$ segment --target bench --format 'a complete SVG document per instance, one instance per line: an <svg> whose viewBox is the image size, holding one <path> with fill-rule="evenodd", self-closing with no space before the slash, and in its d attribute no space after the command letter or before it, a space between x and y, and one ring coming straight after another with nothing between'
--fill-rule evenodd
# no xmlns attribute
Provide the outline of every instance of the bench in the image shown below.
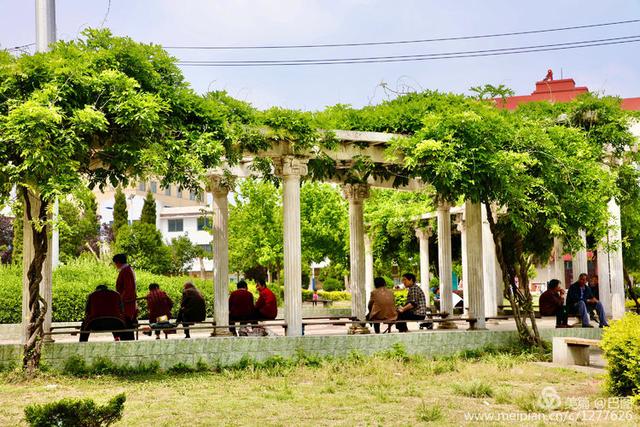
<svg viewBox="0 0 640 427"><path fill-rule="evenodd" d="M567 366L570 365L589 366L589 348L593 346L598 347L600 346L600 340L589 339L573 337L553 337L553 363Z"/></svg>
<svg viewBox="0 0 640 427"><path fill-rule="evenodd" d="M302 328L303 326L303 336L306 326L320 325L334 325L338 326L343 325L361 325L372 324L374 323L388 325L388 329L382 333L390 332L392 326L398 323L416 323L420 324L439 323L458 321L464 321L469 323L469 329L474 329L477 319L475 318L448 317L446 315L440 318L435 318L427 316L425 319L412 319L391 321L379 320L368 320L362 321L353 317L343 317L344 320L338 320L341 318L331 318L326 321L320 318L307 318L303 319ZM319 320L317 321L308 321L310 320Z"/></svg>

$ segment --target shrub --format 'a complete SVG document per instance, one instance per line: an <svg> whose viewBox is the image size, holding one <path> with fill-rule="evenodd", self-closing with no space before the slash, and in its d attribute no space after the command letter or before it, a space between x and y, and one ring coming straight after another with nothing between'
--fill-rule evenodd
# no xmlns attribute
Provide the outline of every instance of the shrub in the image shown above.
<svg viewBox="0 0 640 427"><path fill-rule="evenodd" d="M333 278L330 277L325 280L322 285L322 290L329 292L336 291L345 291L344 282L337 279Z"/></svg>
<svg viewBox="0 0 640 427"><path fill-rule="evenodd" d="M351 298L351 294L345 291L335 291L327 292L322 290L318 292L319 299L329 300L333 301L337 301L350 300ZM307 290L302 290L302 295L303 301L312 301L313 297L313 291Z"/></svg>
<svg viewBox="0 0 640 427"><path fill-rule="evenodd" d="M417 417L419 421L426 422L434 422L439 421L443 418L442 412L440 407L430 405L424 402L418 406L417 411Z"/></svg>
<svg viewBox="0 0 640 427"><path fill-rule="evenodd" d="M406 300L408 291L405 289L401 289L403 290L394 290L394 292L395 302L396 306L402 306L406 305Z"/></svg>
<svg viewBox="0 0 640 427"><path fill-rule="evenodd" d="M621 320L612 322L610 327L605 329L602 341L602 349L607 360L608 380L608 387L613 394L624 396L638 394L640 393L640 315L633 313L627 313Z"/></svg>
<svg viewBox="0 0 640 427"><path fill-rule="evenodd" d="M42 405L36 404L25 407L25 417L27 422L30 426L37 427L61 426L70 427L92 427L107 426L121 419L126 399L125 394L123 393L116 396L103 406L96 405L94 401L90 399L66 399Z"/></svg>

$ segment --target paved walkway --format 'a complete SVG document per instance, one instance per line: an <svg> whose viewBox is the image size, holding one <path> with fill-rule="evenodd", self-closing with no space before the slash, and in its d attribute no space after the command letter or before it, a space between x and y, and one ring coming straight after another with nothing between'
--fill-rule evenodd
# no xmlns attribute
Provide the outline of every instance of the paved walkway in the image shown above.
<svg viewBox="0 0 640 427"><path fill-rule="evenodd" d="M305 328L305 335L314 336L341 335L345 335L348 329L348 325L307 325ZM19 343L18 336L20 325L1 325L4 332L0 333L0 344L15 344ZM513 319L508 320L492 321L487 323L487 329L492 330L516 330L515 324ZM541 329L550 329L555 327L555 319L537 319L537 326ZM90 341L109 341L113 340L111 334L101 333L91 333ZM419 330L418 323L408 323L410 332L425 333L438 333L437 324L433 330ZM78 342L78 336L66 335L56 335L54 338L56 342ZM210 336L210 331L202 330L192 330L191 333L192 338L204 338ZM282 336L284 333L283 327L267 327L270 334ZM459 331L467 331L468 326L467 322L460 322L456 322ZM169 335L169 339L184 339L184 334L181 330L175 334ZM154 340L156 336L147 336L140 334L139 340ZM394 326L392 333L398 333ZM161 339L165 339L163 333Z"/></svg>

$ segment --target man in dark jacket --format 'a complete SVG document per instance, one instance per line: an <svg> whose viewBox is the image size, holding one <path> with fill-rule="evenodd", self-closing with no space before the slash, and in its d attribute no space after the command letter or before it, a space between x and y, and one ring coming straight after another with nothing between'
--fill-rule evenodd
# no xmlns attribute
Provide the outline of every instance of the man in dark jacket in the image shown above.
<svg viewBox="0 0 640 427"><path fill-rule="evenodd" d="M587 284L587 274L581 273L577 281L570 286L567 297L566 305L568 313L573 314L577 314L581 319L583 327L591 327L590 325L589 310L587 304L593 305L598 315L600 328L608 326L603 306L594 296L590 288Z"/></svg>
<svg viewBox="0 0 640 427"><path fill-rule="evenodd" d="M125 329L125 315L122 300L119 293L108 289L106 285L99 285L94 292L88 296L85 311L85 317L81 325L80 342L84 342L88 341L90 335L89 331L102 331ZM115 340L119 340L121 333L115 332L113 334Z"/></svg>
<svg viewBox="0 0 640 427"><path fill-rule="evenodd" d="M247 323L246 321L253 320L254 310L254 306L253 295L247 290L247 284L244 280L240 280L237 284L237 290L233 291L229 298L229 321L230 325L234 325L237 320L241 325ZM233 335L236 335L236 328L231 326L230 331Z"/></svg>
<svg viewBox="0 0 640 427"><path fill-rule="evenodd" d="M276 318L277 314L277 299L271 290L267 288L266 283L263 279L257 279L256 283L256 287L260 294L255 306L254 318L257 320L271 320Z"/></svg>
<svg viewBox="0 0 640 427"><path fill-rule="evenodd" d="M181 323L185 328L185 338L190 338L190 332L188 326L192 325L196 322L201 322L205 320L206 316L206 308L205 301L198 289L191 282L187 282L184 284L180 310L177 319L177 324Z"/></svg>
<svg viewBox="0 0 640 427"><path fill-rule="evenodd" d="M566 328L568 322L567 315L564 303L564 289L559 287L560 281L556 279L553 279L548 282L546 291L542 293L539 299L539 304L540 314L543 316L556 316L556 328Z"/></svg>

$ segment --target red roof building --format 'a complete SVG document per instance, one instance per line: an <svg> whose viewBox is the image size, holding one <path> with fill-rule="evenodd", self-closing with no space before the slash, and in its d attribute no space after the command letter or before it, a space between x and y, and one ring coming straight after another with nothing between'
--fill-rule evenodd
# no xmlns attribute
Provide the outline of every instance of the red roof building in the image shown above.
<svg viewBox="0 0 640 427"><path fill-rule="evenodd" d="M523 95L508 97L504 99L496 98L495 100L498 107L512 110L516 108L521 104L536 101L567 102L575 99L578 95L590 92L586 86L576 86L575 82L572 78L566 79L554 80L552 70L548 70L547 75L543 80L536 82L535 91L528 95ZM640 110L640 96L633 98L623 98L621 107L626 110Z"/></svg>

